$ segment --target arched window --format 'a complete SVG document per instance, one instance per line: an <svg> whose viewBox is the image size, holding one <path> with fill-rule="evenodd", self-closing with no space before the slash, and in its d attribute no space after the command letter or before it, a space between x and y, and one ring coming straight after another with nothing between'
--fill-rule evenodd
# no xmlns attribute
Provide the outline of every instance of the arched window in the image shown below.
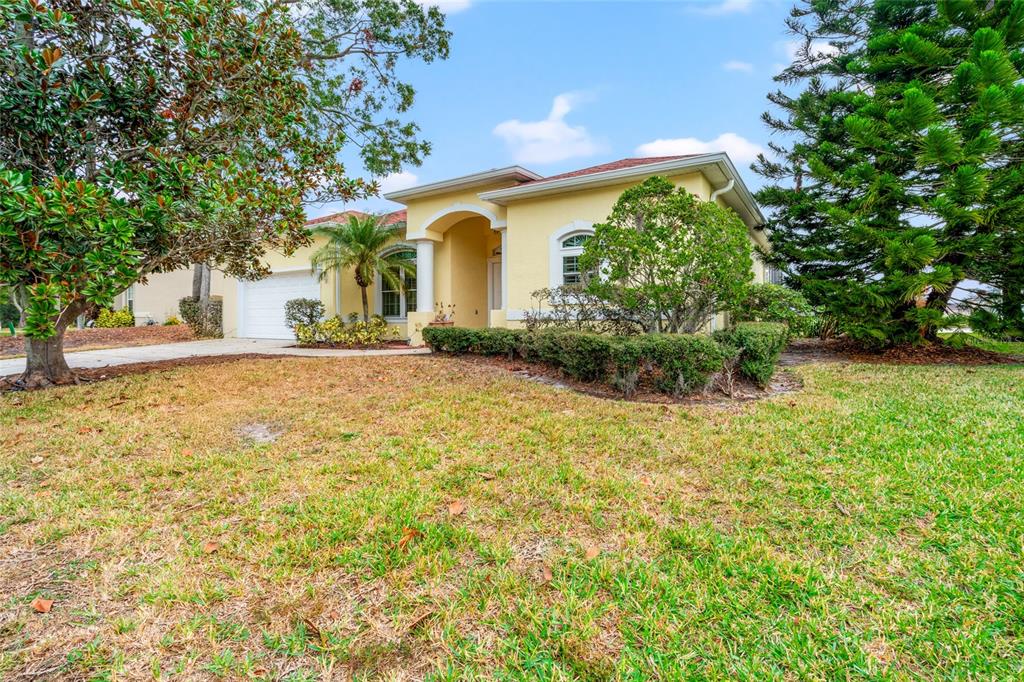
<svg viewBox="0 0 1024 682"><path fill-rule="evenodd" d="M591 234L575 234L562 240L560 247L560 254L562 278L561 285L565 286L583 283L583 273L579 264L579 258L582 253L585 242L590 238Z"/></svg>
<svg viewBox="0 0 1024 682"><path fill-rule="evenodd" d="M408 312L415 312L417 296L416 289L416 277L404 271L399 275L404 285L400 288L377 275L378 293L378 313L388 319L406 319ZM415 261L416 257L415 250L404 248L391 254L396 257Z"/></svg>
<svg viewBox="0 0 1024 682"><path fill-rule="evenodd" d="M593 234L592 224L582 221L574 221L551 234L550 242L550 286L554 288L581 284L584 280L584 273L578 263L586 242Z"/></svg>

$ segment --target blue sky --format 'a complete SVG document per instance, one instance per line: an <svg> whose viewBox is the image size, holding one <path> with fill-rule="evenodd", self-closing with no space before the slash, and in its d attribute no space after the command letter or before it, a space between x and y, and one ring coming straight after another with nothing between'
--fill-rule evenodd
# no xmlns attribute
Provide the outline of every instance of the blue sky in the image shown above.
<svg viewBox="0 0 1024 682"><path fill-rule="evenodd" d="M768 106L765 95L776 87L771 78L788 62L795 44L783 24L792 3L773 0L713 0L677 2L497 2L482 0L443 0L453 38L450 60L428 64L404 64L400 74L417 88L417 100L411 115L435 148L423 165L382 180L385 191L517 163L545 176L625 157L727 150L751 187L761 184L747 166L769 137L759 117ZM398 207L380 199L354 205L366 211ZM311 217L333 212L340 206L309 206Z"/></svg>

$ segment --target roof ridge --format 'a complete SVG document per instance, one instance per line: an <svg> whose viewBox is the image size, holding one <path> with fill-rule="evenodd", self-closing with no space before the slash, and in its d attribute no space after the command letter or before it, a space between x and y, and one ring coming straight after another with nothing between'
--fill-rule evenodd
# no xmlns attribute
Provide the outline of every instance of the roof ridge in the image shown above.
<svg viewBox="0 0 1024 682"><path fill-rule="evenodd" d="M379 215L385 217L385 224L389 225L406 220L406 209L398 209L398 210L381 213L375 213L354 209L348 209L307 220L304 224L306 226L322 224L331 222L345 216L355 215L358 216Z"/></svg>
<svg viewBox="0 0 1024 682"><path fill-rule="evenodd" d="M658 163L667 161L700 156L700 154L688 154L686 155L676 155L641 157L626 157L616 160L544 177L540 179L523 182L520 186L544 183L549 181L593 174L609 171Z"/></svg>

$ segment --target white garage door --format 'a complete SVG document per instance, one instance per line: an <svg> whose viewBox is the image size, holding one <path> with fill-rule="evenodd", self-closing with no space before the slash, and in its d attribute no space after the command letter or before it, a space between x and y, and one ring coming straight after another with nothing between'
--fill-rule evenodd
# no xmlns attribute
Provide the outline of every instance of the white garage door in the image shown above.
<svg viewBox="0 0 1024 682"><path fill-rule="evenodd" d="M306 271L275 274L258 281L242 283L240 310L242 314L239 336L251 338L282 339L294 338L293 331L286 326L284 318L286 301L297 298L320 298L320 285L311 271Z"/></svg>

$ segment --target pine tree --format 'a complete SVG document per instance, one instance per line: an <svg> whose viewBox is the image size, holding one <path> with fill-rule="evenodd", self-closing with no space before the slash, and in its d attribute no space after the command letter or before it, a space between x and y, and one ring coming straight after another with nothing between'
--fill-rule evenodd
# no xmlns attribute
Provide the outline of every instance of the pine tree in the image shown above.
<svg viewBox="0 0 1024 682"><path fill-rule="evenodd" d="M1024 55L1024 0L991 1L815 0L793 10L787 24L802 43L793 63L776 78L786 87L805 86L796 96L780 89L769 97L783 115L764 114L766 125L793 140L770 145L779 160L761 157L754 168L772 183L758 193L759 202L772 209L772 259L788 271L790 283L838 318L845 332L862 343L880 346L934 340L956 286L966 280L990 278L1000 247L1024 219L1024 183L1020 153L1024 119L1024 85L1020 84Z"/></svg>

